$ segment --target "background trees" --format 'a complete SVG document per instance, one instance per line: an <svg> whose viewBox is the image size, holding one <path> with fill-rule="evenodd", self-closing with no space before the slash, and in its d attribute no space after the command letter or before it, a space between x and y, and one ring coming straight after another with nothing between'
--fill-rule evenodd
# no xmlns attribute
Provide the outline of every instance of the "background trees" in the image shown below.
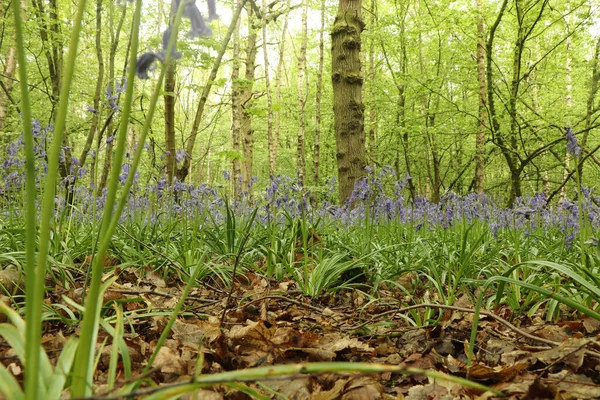
<svg viewBox="0 0 600 400"><path fill-rule="evenodd" d="M399 178L407 177L410 196L426 196L436 202L446 191L461 193L484 190L511 203L522 194L542 191L554 198L575 185L574 170L579 168L587 186L597 182L600 160L593 154L598 146L598 64L600 36L596 21L600 6L599 0L458 0L368 0L333 0L247 1L236 22L240 1L220 1L220 20L212 23L214 34L211 38L192 39L180 34L178 49L183 53L164 92L165 103L153 128L141 177L144 181L174 178L190 182L226 185L248 191L257 176L259 185L265 185L269 175L284 174L296 176L316 193L334 175L340 180L339 199L345 199L367 164L376 168L391 164ZM72 175L101 192L110 168L125 168L111 164L113 130L120 117L120 93L125 84L136 84L137 106L130 119L130 134L133 139L144 115L150 87L144 81L124 82L131 11L127 2L97 1L89 4L81 50L82 64L77 66L68 132L63 145L62 177L67 185ZM62 67L62 50L74 5L63 0L37 1L22 3L27 19L29 73L36 117L44 128L52 123ZM3 153L20 134L18 92L13 89L16 77L11 18L3 18L0 27L0 139ZM142 43L149 48L158 48L169 17L170 2L146 3ZM564 126L572 127L584 150L579 164L565 155ZM221 171L232 171L232 181L226 181ZM2 15L10 14L10 3L3 4ZM337 84L352 84L352 93ZM204 14L207 6L198 2ZM354 132L342 139L343 132Z"/></svg>

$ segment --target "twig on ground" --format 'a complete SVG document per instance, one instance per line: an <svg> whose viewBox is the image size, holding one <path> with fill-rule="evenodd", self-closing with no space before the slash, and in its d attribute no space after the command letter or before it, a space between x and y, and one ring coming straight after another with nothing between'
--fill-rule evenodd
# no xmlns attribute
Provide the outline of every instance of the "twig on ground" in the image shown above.
<svg viewBox="0 0 600 400"><path fill-rule="evenodd" d="M390 310L377 315L366 321L358 325L349 327L350 330L355 330L363 327L376 321L381 317L394 314L403 313L414 309L425 308L434 308L445 309L469 313L476 313L475 309L446 305L425 303L405 307L394 310ZM534 341L542 343L552 347L559 345L560 343L551 340L538 337L530 334L520 329L512 324L508 321L490 312L484 311L479 311L480 314L494 319L520 335Z"/></svg>
<svg viewBox="0 0 600 400"><path fill-rule="evenodd" d="M138 295L144 294L149 295L154 295L163 297L174 298L178 298L178 295L171 294L154 290L145 290L115 289L111 289L109 291L123 294ZM187 299L188 300L196 301L208 304L215 304L220 302L222 300L213 300L201 298L200 297L188 296Z"/></svg>

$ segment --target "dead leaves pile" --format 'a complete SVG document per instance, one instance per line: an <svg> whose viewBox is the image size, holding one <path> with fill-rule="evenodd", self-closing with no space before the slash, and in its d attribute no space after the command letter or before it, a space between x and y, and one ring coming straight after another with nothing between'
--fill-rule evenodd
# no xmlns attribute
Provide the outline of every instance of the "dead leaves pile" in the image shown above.
<svg viewBox="0 0 600 400"><path fill-rule="evenodd" d="M477 338L476 359L472 367L467 369L467 347L473 319L472 313L449 309L442 310L421 308L412 310L422 316L427 312L438 318L438 323L419 328L409 325L403 316L393 313L400 303L391 292L379 292L381 301L369 303L357 292L348 291L313 299L305 298L296 291L294 282L273 282L249 272L235 280L234 295L227 305L225 289L211 284L190 293L183 313L178 317L165 344L160 350L147 376L156 385L171 385L192 380L194 376L255 367L321 361L370 362L422 369L467 378L503 392L510 399L587 399L600 397L600 325L598 321L573 317L558 325L513 316L511 322L530 334L555 345L541 344L523 336L494 319L482 317ZM297 376L245 383L264 395L273 398L331 400L329 399L495 399L491 393L417 375L332 373ZM105 294L105 305L120 304L128 315L125 338L135 375L142 372L169 318L168 314L148 317L153 311L172 309L180 297L182 289L168 286L155 273L123 270L119 279ZM106 390L107 374L112 345L110 336L102 331L97 339L100 359L96 375L96 393L109 396L115 394ZM56 322L45 325L45 347L49 354L58 354L65 336L78 334L78 330ZM247 394L224 385L217 385L186 395L191 399L247 399ZM0 360L21 380L24 371L13 351L4 343L0 343ZM62 291L57 289L46 302L50 304L64 304L62 295L80 301L82 290ZM468 309L473 307L464 296L455 305ZM117 386L126 383L121 365Z"/></svg>

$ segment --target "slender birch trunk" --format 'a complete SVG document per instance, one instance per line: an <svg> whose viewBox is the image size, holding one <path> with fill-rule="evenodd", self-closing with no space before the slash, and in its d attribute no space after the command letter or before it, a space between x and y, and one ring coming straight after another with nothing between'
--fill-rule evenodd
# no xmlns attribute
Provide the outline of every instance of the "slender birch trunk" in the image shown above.
<svg viewBox="0 0 600 400"><path fill-rule="evenodd" d="M368 145L369 152L370 164L375 165L377 158L376 129L376 111L375 106L376 102L374 101L375 93L374 87L375 77L375 39L373 36L370 40L368 61L369 67L368 77L371 99L369 106L369 147ZM374 29L375 25L376 5L377 0L371 0L369 23L370 29Z"/></svg>
<svg viewBox="0 0 600 400"><path fill-rule="evenodd" d="M319 34L319 61L317 75L317 80L315 104L315 124L314 147L313 170L313 181L314 185L319 185L320 153L321 120L321 111L323 80L324 50L325 11L325 0L321 0L321 24Z"/></svg>
<svg viewBox="0 0 600 400"><path fill-rule="evenodd" d="M304 186L306 182L305 126L306 84L305 72L306 66L307 32L307 24L308 0L303 0L303 6L301 28L301 41L298 58L297 93L298 91L298 123L297 146L297 167L298 179Z"/></svg>
<svg viewBox="0 0 600 400"><path fill-rule="evenodd" d="M241 118L240 77L240 39L239 32L241 24L239 17L236 22L236 26L233 33L233 37L232 71L231 75L232 85L232 147L235 154L232 160L232 174L231 178L233 186L234 197L238 196L239 181L241 180L241 167L239 155L241 155L241 144L240 140L241 134ZM240 0L236 0L236 7L240 7Z"/></svg>
<svg viewBox="0 0 600 400"><path fill-rule="evenodd" d="M485 67L485 30L483 8L482 0L476 0L477 18L477 33L478 37L477 46L477 74L479 86L479 111L476 138L475 173L474 182L474 192L483 194L485 178L485 138L487 130L487 122L488 118L487 109L487 97Z"/></svg>
<svg viewBox="0 0 600 400"><path fill-rule="evenodd" d="M265 86L267 106L267 139L269 155L270 155L274 144L273 131L273 109L270 76L270 65L268 53L267 28L267 4L266 0L262 0L262 32L263 52L263 56L265 80ZM275 160L269 156L269 173L271 176L275 175Z"/></svg>
<svg viewBox="0 0 600 400"><path fill-rule="evenodd" d="M289 16L288 18L288 12L285 12L279 51L279 59L276 71L275 79L276 93L276 99L277 109L275 113L273 144L269 149L269 164L274 166L276 162L281 126L281 90L283 78L283 73L285 61L286 41ZM290 6L290 0L287 1L286 9L289 10Z"/></svg>

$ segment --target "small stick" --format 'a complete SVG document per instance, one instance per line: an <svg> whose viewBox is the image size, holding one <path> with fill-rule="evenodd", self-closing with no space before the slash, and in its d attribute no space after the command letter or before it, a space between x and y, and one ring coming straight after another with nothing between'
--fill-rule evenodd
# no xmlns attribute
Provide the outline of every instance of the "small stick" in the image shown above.
<svg viewBox="0 0 600 400"><path fill-rule="evenodd" d="M377 315L367 321L355 326L348 328L351 330L355 330L365 326L375 321L380 317L393 314L401 313L415 309L422 308L434 308L445 309L469 313L476 313L474 309L460 307L448 305L424 303L405 307L395 310L391 310ZM520 329L512 324L508 321L490 312L484 311L480 311L480 314L494 319L515 332L531 340L545 344L552 347L559 345L560 343L551 340L538 337L530 334Z"/></svg>

